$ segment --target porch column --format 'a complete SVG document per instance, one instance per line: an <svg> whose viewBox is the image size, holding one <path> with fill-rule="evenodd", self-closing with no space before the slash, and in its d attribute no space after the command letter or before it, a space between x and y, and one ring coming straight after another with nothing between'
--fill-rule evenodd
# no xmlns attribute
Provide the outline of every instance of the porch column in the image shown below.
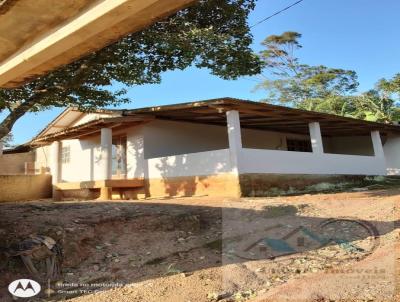
<svg viewBox="0 0 400 302"><path fill-rule="evenodd" d="M233 174L239 174L239 162L241 154L242 145L239 112L235 110L231 110L226 112L227 119L228 137L229 147L231 160L232 170Z"/></svg>
<svg viewBox="0 0 400 302"><path fill-rule="evenodd" d="M101 128L101 159L100 180L108 180L112 178L112 130L108 128ZM100 199L104 200L108 200L112 198L112 188L106 187L102 187L100 190Z"/></svg>
<svg viewBox="0 0 400 302"><path fill-rule="evenodd" d="M51 166L52 184L54 185L60 182L60 142L56 141L54 141L51 146Z"/></svg>
<svg viewBox="0 0 400 302"><path fill-rule="evenodd" d="M384 152L382 143L379 131L371 131L371 136L373 147L375 157L380 158L384 158Z"/></svg>
<svg viewBox="0 0 400 302"><path fill-rule="evenodd" d="M323 143L321 134L320 125L318 122L313 122L309 123L309 130L311 142L312 149L313 153L318 154L323 154L324 152L323 147Z"/></svg>
<svg viewBox="0 0 400 302"><path fill-rule="evenodd" d="M60 142L56 141L54 141L51 145L51 170L53 190L52 193L54 201L55 200L60 200L61 198L61 192L56 188L56 184L60 182L60 165L61 167L60 158Z"/></svg>

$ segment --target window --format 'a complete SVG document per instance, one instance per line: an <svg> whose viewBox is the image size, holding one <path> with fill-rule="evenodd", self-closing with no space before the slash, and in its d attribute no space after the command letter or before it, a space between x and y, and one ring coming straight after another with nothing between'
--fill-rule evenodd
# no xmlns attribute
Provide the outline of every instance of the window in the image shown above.
<svg viewBox="0 0 400 302"><path fill-rule="evenodd" d="M311 143L309 140L293 139L287 139L287 149L288 151L305 152L312 152Z"/></svg>
<svg viewBox="0 0 400 302"><path fill-rule="evenodd" d="M70 146L65 146L67 147L62 147L61 150L61 162L62 164L66 164L70 162Z"/></svg>

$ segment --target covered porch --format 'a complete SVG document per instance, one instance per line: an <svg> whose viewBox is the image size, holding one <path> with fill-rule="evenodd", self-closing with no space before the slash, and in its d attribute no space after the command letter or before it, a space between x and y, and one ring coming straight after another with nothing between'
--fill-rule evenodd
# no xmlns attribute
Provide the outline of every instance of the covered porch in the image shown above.
<svg viewBox="0 0 400 302"><path fill-rule="evenodd" d="M86 187L100 188L102 199L110 199L113 189L134 189L145 197L209 195L232 196L242 196L243 179L262 175L263 179L273 178L275 174L299 177L306 175L319 177L340 175L351 176L386 175L388 170L385 146L398 149L399 126L376 123L260 103L225 98L221 99L123 111L121 117L103 118L39 138L35 143L52 143L52 163L53 186L62 190ZM82 173L79 179L62 171L60 147L69 143L79 144L79 148L71 158L73 167L91 170ZM122 148L122 173L115 174L114 142L116 137L123 137L125 142ZM78 161L87 147L91 146L85 161ZM399 168L394 166L391 170Z"/></svg>

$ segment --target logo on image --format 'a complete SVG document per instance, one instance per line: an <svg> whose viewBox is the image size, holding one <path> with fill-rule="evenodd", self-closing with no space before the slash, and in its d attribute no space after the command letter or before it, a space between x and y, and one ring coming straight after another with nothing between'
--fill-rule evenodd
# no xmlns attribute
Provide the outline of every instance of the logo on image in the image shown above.
<svg viewBox="0 0 400 302"><path fill-rule="evenodd" d="M9 292L13 295L17 297L25 298L32 297L36 295L40 292L41 288L40 284L37 282L33 280L29 279L19 279L10 283L8 287Z"/></svg>

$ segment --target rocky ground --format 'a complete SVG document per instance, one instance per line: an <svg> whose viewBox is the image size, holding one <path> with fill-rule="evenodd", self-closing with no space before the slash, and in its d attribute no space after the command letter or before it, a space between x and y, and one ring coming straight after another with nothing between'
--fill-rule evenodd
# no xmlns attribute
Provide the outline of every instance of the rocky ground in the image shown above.
<svg viewBox="0 0 400 302"><path fill-rule="evenodd" d="M186 198L132 202L65 201L61 202L44 201L0 204L0 240L4 248L32 234L45 234L59 241L64 247L63 277L57 282L42 282L42 294L31 301L72 301L76 302L107 301L276 301L400 301L400 297L397 291L400 259L399 226L400 189L266 198L227 199L207 198ZM8 284L15 279L29 276L19 258L7 260L3 257L0 267L0 301L13 301L6 289Z"/></svg>

